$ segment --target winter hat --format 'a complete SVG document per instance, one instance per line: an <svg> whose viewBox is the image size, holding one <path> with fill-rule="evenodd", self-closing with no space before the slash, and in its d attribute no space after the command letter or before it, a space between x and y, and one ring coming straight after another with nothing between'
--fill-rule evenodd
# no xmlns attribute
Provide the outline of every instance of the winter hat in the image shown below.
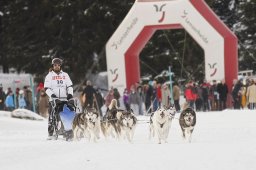
<svg viewBox="0 0 256 170"><path fill-rule="evenodd" d="M63 61L63 60L59 58L56 58L52 59L52 65L57 64L62 65Z"/></svg>
<svg viewBox="0 0 256 170"><path fill-rule="evenodd" d="M24 92L23 90L19 90L19 93L20 95L25 93Z"/></svg>

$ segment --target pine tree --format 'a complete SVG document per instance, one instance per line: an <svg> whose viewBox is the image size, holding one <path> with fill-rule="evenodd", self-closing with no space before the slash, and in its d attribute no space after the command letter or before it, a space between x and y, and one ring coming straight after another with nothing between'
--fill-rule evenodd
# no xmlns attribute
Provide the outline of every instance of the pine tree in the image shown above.
<svg viewBox="0 0 256 170"><path fill-rule="evenodd" d="M256 8L256 2L252 0L240 0L239 5L239 7L237 11L239 19L239 21L235 24L234 25L234 30L237 36L238 36L239 44L239 69L242 70L252 69L256 72L256 48L255 44L256 38L255 30L256 26L256 16L255 12Z"/></svg>
<svg viewBox="0 0 256 170"><path fill-rule="evenodd" d="M85 79L86 72L91 72L106 71L106 66L105 45L129 11L135 1L133 0L78 0L74 1L70 0L62 0L56 1L46 0L42 1L28 0L17 0L15 1L0 1L0 65L2 65L4 72L8 72L8 68L14 67L19 71L23 71L36 75L41 82L47 72L50 65L51 58L56 56L64 58L64 70L69 72L74 79L74 82L79 82ZM177 78L188 79L199 79L204 77L204 63L202 63L204 56L203 51L199 45L183 30L159 30L154 34L140 54L141 70L141 75L151 74L155 76L165 69L171 64ZM254 68L256 47L255 46L255 11L256 9L254 0L206 0L212 9L229 28L238 36L239 42L239 63L240 69Z"/></svg>

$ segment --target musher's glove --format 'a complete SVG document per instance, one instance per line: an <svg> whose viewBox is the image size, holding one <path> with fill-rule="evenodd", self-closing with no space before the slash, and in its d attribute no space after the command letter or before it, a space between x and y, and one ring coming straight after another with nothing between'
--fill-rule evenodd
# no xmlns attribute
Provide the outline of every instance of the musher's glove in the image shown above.
<svg viewBox="0 0 256 170"><path fill-rule="evenodd" d="M54 99L54 100L56 104L57 105L61 104L62 101L57 98Z"/></svg>
<svg viewBox="0 0 256 170"><path fill-rule="evenodd" d="M67 100L69 100L74 97L70 94L67 95Z"/></svg>
<svg viewBox="0 0 256 170"><path fill-rule="evenodd" d="M52 93L51 98L57 98L57 97L54 93L53 95Z"/></svg>
<svg viewBox="0 0 256 170"><path fill-rule="evenodd" d="M76 110L75 109L75 102L74 98L72 98L68 100L67 103L68 108L72 111ZM72 94L71 96L73 97Z"/></svg>

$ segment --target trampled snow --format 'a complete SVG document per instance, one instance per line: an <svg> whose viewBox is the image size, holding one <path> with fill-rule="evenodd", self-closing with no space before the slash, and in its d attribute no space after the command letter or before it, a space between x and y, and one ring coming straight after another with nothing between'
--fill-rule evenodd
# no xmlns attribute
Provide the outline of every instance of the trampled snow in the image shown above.
<svg viewBox="0 0 256 170"><path fill-rule="evenodd" d="M178 123L178 119L173 120L168 140L168 143L158 144L156 139L148 140L149 134L148 123L149 117L145 116L138 117L139 120L146 120L144 121L139 121L135 133L134 140L132 144L125 140L107 139L101 137L97 143L89 142L85 140L67 142L61 138L56 141L47 141L47 120L33 120L13 118L9 116L9 112L0 111L0 170L54 170L58 169L67 170L94 170L136 170L192 170L256 170L256 111L244 110L226 110L221 112L201 112L197 113L197 124L194 131L191 143L183 141L181 137L181 131ZM175 118L179 117L178 113Z"/></svg>

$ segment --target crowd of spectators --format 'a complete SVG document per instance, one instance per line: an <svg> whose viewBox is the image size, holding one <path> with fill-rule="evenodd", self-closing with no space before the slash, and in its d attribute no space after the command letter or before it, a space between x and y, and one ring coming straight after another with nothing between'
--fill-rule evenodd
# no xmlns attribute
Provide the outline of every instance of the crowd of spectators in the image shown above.
<svg viewBox="0 0 256 170"><path fill-rule="evenodd" d="M220 111L227 108L240 109L256 109L256 87L254 79L241 79L239 80L234 80L232 89L230 92L224 80L207 82L206 80L201 83L190 81L183 86L180 86L176 81L172 85L172 89L170 89L170 84L157 82L158 81L150 81L144 84L136 83L129 88L125 88L121 94L117 88L110 88L104 96L101 89L92 85L91 81L87 81L82 91L80 96L82 108L90 107L94 107L98 109L103 116L102 107L108 107L112 99L117 99L119 108L122 104L123 109L129 110L132 109L136 115L144 115L155 111L159 106L169 107L173 103L178 113L181 109L180 100L182 94L187 104L197 111ZM29 86L25 86L21 89L17 87L14 92L11 88L7 88L4 92L4 90L0 83L0 110L14 111L14 109L21 108L32 110L33 108L32 90ZM43 83L39 83L35 91L36 112L44 117L48 117L48 107L49 105L48 98L43 87ZM230 99L231 106L228 105Z"/></svg>

